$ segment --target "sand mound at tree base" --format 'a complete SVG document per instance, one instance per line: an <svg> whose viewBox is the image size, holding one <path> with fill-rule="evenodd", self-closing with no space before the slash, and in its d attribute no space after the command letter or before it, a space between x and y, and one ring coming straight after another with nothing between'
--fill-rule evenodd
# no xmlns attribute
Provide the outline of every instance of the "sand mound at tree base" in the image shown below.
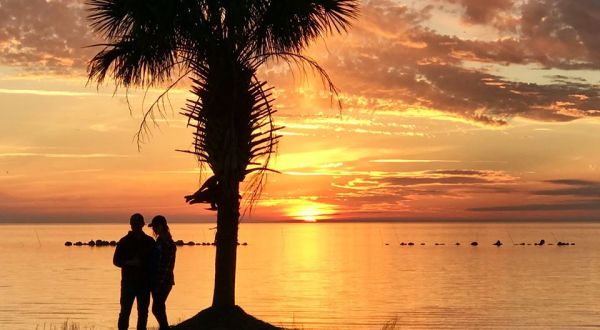
<svg viewBox="0 0 600 330"><path fill-rule="evenodd" d="M229 308L217 308L211 307L202 311L193 317L177 325L170 327L174 330L279 330L284 329L272 325L258 319L244 312L241 307L237 306Z"/></svg>

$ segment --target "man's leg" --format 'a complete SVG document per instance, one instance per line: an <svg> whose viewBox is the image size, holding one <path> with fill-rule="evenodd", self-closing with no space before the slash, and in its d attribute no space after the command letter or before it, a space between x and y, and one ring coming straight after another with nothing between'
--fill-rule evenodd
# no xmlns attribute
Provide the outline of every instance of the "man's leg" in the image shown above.
<svg viewBox="0 0 600 330"><path fill-rule="evenodd" d="M153 300L152 305L152 311L157 320L159 324L159 330L168 330L169 326L166 311L166 300L171 290L172 286L166 286L168 287L161 288L157 290L152 292L152 296Z"/></svg>
<svg viewBox="0 0 600 330"><path fill-rule="evenodd" d="M129 319L134 299L135 299L135 290L129 286L125 285L126 284L121 284L121 292L120 303L121 309L119 314L118 323L118 330L127 330L129 325Z"/></svg>
<svg viewBox="0 0 600 330"><path fill-rule="evenodd" d="M139 288L136 296L137 300L137 309L138 313L137 330L146 330L147 327L148 311L150 300L150 292L149 288Z"/></svg>

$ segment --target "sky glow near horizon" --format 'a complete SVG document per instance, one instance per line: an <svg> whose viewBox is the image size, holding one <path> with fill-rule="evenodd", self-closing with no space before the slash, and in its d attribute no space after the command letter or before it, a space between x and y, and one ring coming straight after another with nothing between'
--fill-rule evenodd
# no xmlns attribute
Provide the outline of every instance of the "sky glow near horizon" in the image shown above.
<svg viewBox="0 0 600 330"><path fill-rule="evenodd" d="M600 2L596 0L490 1L460 0L394 1L363 1L360 16L347 35L323 37L305 52L325 68L341 91L342 110L337 109L317 78L292 75L286 66L274 63L260 72L260 76L276 88L277 125L285 126L277 157L271 166L282 174L270 174L261 198L248 217L253 220L390 219L473 219L600 220L600 41L596 30L600 23ZM114 86L86 86L86 63L97 50L83 47L99 41L88 29L82 0L0 0L0 131L0 221L86 221L117 220L139 211L149 216L161 213L174 220L214 219L214 213L184 203L183 196L196 190L203 176L194 157L174 150L191 148L192 132L178 113L187 96L185 83L169 95L174 110L159 121L139 153L133 138L144 110L160 90L150 90L144 101L144 90L130 90L131 116L123 90L114 91Z"/></svg>

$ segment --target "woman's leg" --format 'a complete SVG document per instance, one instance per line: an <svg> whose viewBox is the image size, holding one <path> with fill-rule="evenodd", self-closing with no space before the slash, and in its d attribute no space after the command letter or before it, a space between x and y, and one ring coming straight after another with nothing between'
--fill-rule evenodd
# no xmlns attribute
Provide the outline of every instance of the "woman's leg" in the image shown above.
<svg viewBox="0 0 600 330"><path fill-rule="evenodd" d="M166 311L166 300L171 290L172 286L171 285L163 287L153 290L152 295L153 300L152 307L152 313L156 318L159 324L159 330L168 330L169 328Z"/></svg>

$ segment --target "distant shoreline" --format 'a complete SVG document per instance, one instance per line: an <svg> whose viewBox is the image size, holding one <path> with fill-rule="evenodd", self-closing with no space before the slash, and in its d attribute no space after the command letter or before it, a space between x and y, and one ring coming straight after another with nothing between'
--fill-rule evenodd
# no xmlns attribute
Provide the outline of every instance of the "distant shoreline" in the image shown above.
<svg viewBox="0 0 600 330"><path fill-rule="evenodd" d="M363 219L330 219L328 220L319 220L315 222L310 222L299 220L272 220L268 221L252 220L241 221L240 224L250 223L257 224L298 224L315 225L319 223L329 224L368 223L377 223L388 224L392 223L405 224L486 224L498 224L507 223L505 224L550 223L579 224L600 224L600 219L570 219L566 220L540 219L490 219L486 220L468 219L448 219L444 220L440 219L377 219L373 220ZM106 224L123 224L124 222L120 220L90 221L35 221L31 220L15 221L4 221L0 220L0 225L21 225L60 224L85 225ZM178 224L217 224L214 220L209 221L205 220L172 220L171 223Z"/></svg>

